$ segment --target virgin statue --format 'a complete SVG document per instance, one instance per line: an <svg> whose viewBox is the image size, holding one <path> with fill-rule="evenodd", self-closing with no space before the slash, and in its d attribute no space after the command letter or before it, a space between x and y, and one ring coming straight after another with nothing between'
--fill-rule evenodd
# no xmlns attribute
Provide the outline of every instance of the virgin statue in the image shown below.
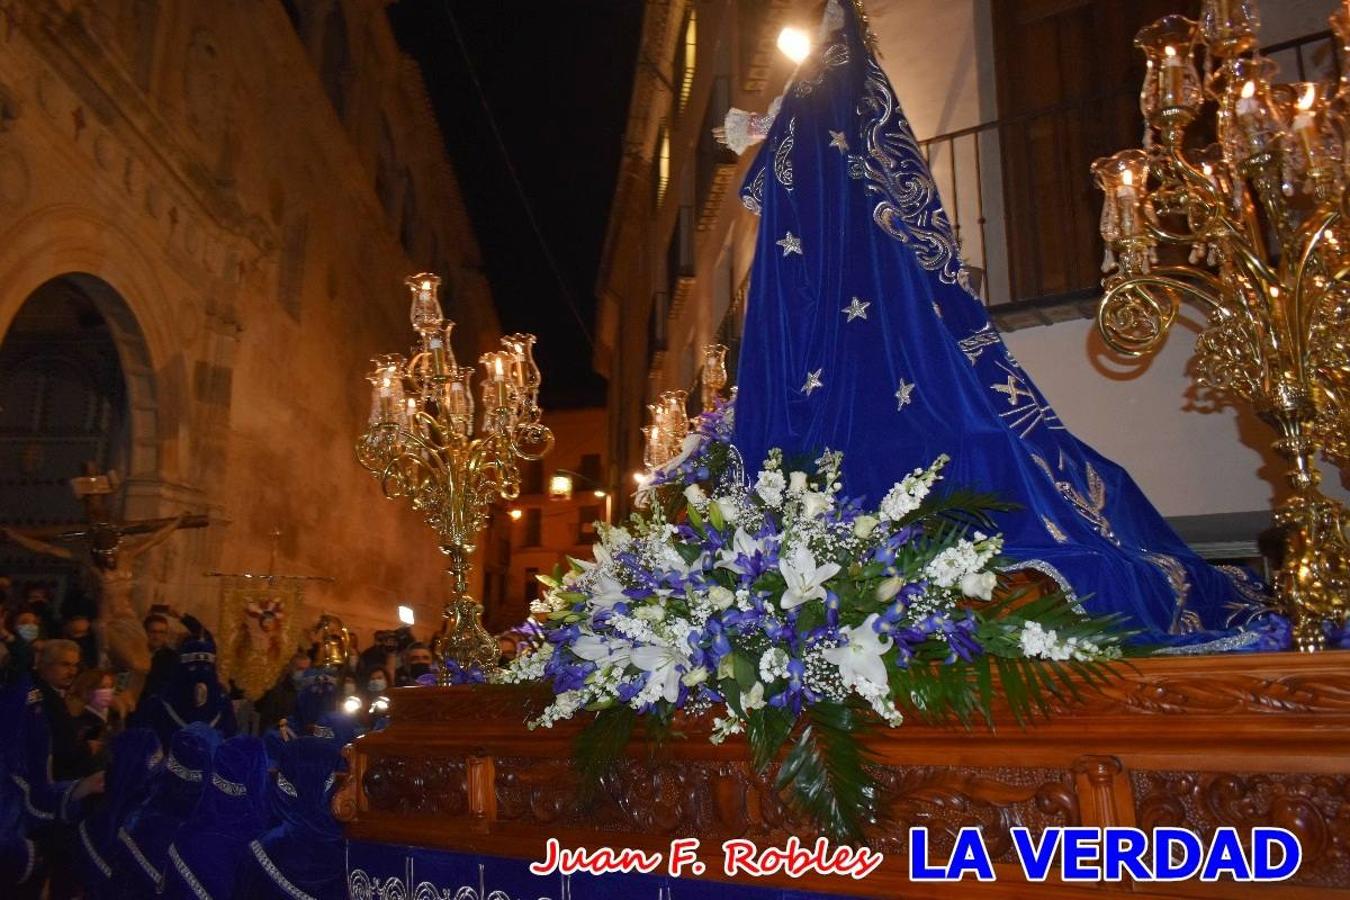
<svg viewBox="0 0 1350 900"><path fill-rule="evenodd" d="M946 483L995 492L1020 507L998 519L1012 568L1039 570L1091 613L1120 613L1142 641L1192 649L1233 649L1258 643L1262 633L1240 627L1265 606L1259 587L1239 573L1211 567L1186 546L1123 469L1073 436L1005 345L971 288L951 226L913 132L871 48L865 20L854 3L830 0L814 47L768 115L754 116L733 109L725 129L725 142L738 152L759 138L765 142L742 187L741 200L760 220L739 369L735 441L752 469L772 446L801 454L843 450L845 492L876 502L899 478L947 453Z"/></svg>

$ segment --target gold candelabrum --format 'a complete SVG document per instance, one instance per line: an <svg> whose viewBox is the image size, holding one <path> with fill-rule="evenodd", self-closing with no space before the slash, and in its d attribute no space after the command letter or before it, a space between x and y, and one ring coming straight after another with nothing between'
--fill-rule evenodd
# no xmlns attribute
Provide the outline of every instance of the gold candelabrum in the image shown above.
<svg viewBox="0 0 1350 900"><path fill-rule="evenodd" d="M493 501L519 497L521 480L518 459L539 460L553 445L553 434L542 422L537 398L542 376L533 358L534 335L515 334L502 338L503 350L484 353L479 359L486 375L481 384L481 416L476 418L472 385L473 367L459 367L449 342L454 323L444 319L438 296L440 277L426 272L406 279L411 295L411 323L419 338L409 359L394 353L374 359L370 423L356 445L359 462L379 479L386 497L408 499L438 534L441 552L448 557L449 595L441 628L431 645L438 660L491 670L499 657L498 644L481 626L482 607L467 594L468 578L478 534L485 528Z"/></svg>
<svg viewBox="0 0 1350 900"><path fill-rule="evenodd" d="M1285 545L1275 588L1292 621L1297 649L1314 650L1324 647L1323 621L1344 622L1350 588L1350 551L1345 534L1346 510L1319 491L1318 452L1339 464L1350 460L1350 297L1346 185L1350 148L1350 1L1330 18L1341 48L1339 81L1278 84L1275 63L1256 52L1258 16L1253 0L1204 0L1200 22L1169 15L1140 31L1134 42L1148 57L1140 104L1147 122L1143 149L1126 149L1092 164L1093 175L1105 195L1100 231L1108 247L1097 324L1108 345L1125 356L1140 356L1158 348L1177 316L1182 300L1195 304L1208 319L1196 343L1195 379L1201 385L1246 402L1277 432L1272 448L1287 462L1288 494L1275 508L1274 518ZM1188 146L1187 136L1213 132L1219 141L1206 147Z"/></svg>
<svg viewBox="0 0 1350 900"><path fill-rule="evenodd" d="M687 412L688 392L682 389L662 392L655 403L648 404L649 424L642 429L644 437L644 464L649 474L682 452L684 442L691 430L691 420ZM709 344L704 347L701 371L701 402L705 412L714 410L728 381L726 366L727 347L720 344Z"/></svg>

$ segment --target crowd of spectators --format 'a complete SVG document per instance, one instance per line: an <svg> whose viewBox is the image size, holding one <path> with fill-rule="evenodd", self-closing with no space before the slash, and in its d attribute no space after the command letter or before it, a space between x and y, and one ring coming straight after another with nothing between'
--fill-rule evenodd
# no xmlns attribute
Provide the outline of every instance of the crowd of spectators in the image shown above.
<svg viewBox="0 0 1350 900"><path fill-rule="evenodd" d="M405 628L381 633L366 652L352 651L343 665L316 665L317 645L298 647L274 685L254 704L218 676L214 636L194 618L157 605L144 620L144 666L118 667L102 643L94 617L78 609L63 617L41 587L4 604L0 625L0 887L0 898L248 897L345 897L340 832L328 808L341 769L340 747L365 730L382 726L388 688L431 678L432 653Z"/></svg>

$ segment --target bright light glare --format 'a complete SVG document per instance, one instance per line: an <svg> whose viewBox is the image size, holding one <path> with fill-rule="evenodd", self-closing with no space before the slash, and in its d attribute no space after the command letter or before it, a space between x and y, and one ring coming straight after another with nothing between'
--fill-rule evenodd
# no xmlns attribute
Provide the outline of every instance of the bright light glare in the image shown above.
<svg viewBox="0 0 1350 900"><path fill-rule="evenodd" d="M645 485L648 479L646 473L641 471L633 472L633 481L640 487Z"/></svg>
<svg viewBox="0 0 1350 900"><path fill-rule="evenodd" d="M811 50L811 41L809 35L802 29L788 25L782 29L777 39L777 48L795 63L801 63L809 54Z"/></svg>
<svg viewBox="0 0 1350 900"><path fill-rule="evenodd" d="M398 614L399 620L402 624L410 626L415 624L415 616L412 608L401 604L398 608Z"/></svg>
<svg viewBox="0 0 1350 900"><path fill-rule="evenodd" d="M343 712L349 715L354 715L360 711L362 705L362 701L360 697L353 695L345 698L343 702Z"/></svg>
<svg viewBox="0 0 1350 900"><path fill-rule="evenodd" d="M512 508L509 512L510 517L514 520L518 520L522 518L523 514L522 510L518 508Z"/></svg>
<svg viewBox="0 0 1350 900"><path fill-rule="evenodd" d="M606 497L606 492L601 489L597 489L593 491L593 495L598 498L602 499Z"/></svg>

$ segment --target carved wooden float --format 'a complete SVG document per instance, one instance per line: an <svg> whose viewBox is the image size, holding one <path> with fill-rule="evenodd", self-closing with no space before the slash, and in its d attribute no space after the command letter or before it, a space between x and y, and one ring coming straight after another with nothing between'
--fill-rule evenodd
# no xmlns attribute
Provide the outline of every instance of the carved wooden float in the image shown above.
<svg viewBox="0 0 1350 900"><path fill-rule="evenodd" d="M1086 695L1083 703L1027 730L1003 723L996 732L908 723L896 730L877 728L866 741L877 758L884 822L868 832L868 844L888 857L882 867L862 882L836 877L750 879L746 883L872 897L1030 896L1048 887L1025 883L1013 853L1009 828L1023 824L1035 834L1048 825L1184 826L1206 836L1222 826L1280 825L1298 835L1304 862L1292 880L1278 884L1133 883L1055 886L1055 896L1090 897L1126 892L1156 897L1350 897L1350 651L1315 655L1267 654L1158 658L1138 661L1104 691ZM576 722L530 732L522 723L546 704L548 694L505 686L395 689L389 730L361 738L348 749L352 775L333 802L351 840L523 859L542 860L547 837L557 837L564 847L623 846L665 851L675 837L701 837L710 879L721 872L720 842L735 836L780 846L790 833L814 841L815 832L788 817L767 783L749 768L744 743L709 744L696 722L655 758L637 741L606 783L597 805L583 810L576 800L571 758ZM910 825L928 826L932 856L943 860L961 826L979 826L996 864L996 883L914 884L907 882L906 835Z"/></svg>

